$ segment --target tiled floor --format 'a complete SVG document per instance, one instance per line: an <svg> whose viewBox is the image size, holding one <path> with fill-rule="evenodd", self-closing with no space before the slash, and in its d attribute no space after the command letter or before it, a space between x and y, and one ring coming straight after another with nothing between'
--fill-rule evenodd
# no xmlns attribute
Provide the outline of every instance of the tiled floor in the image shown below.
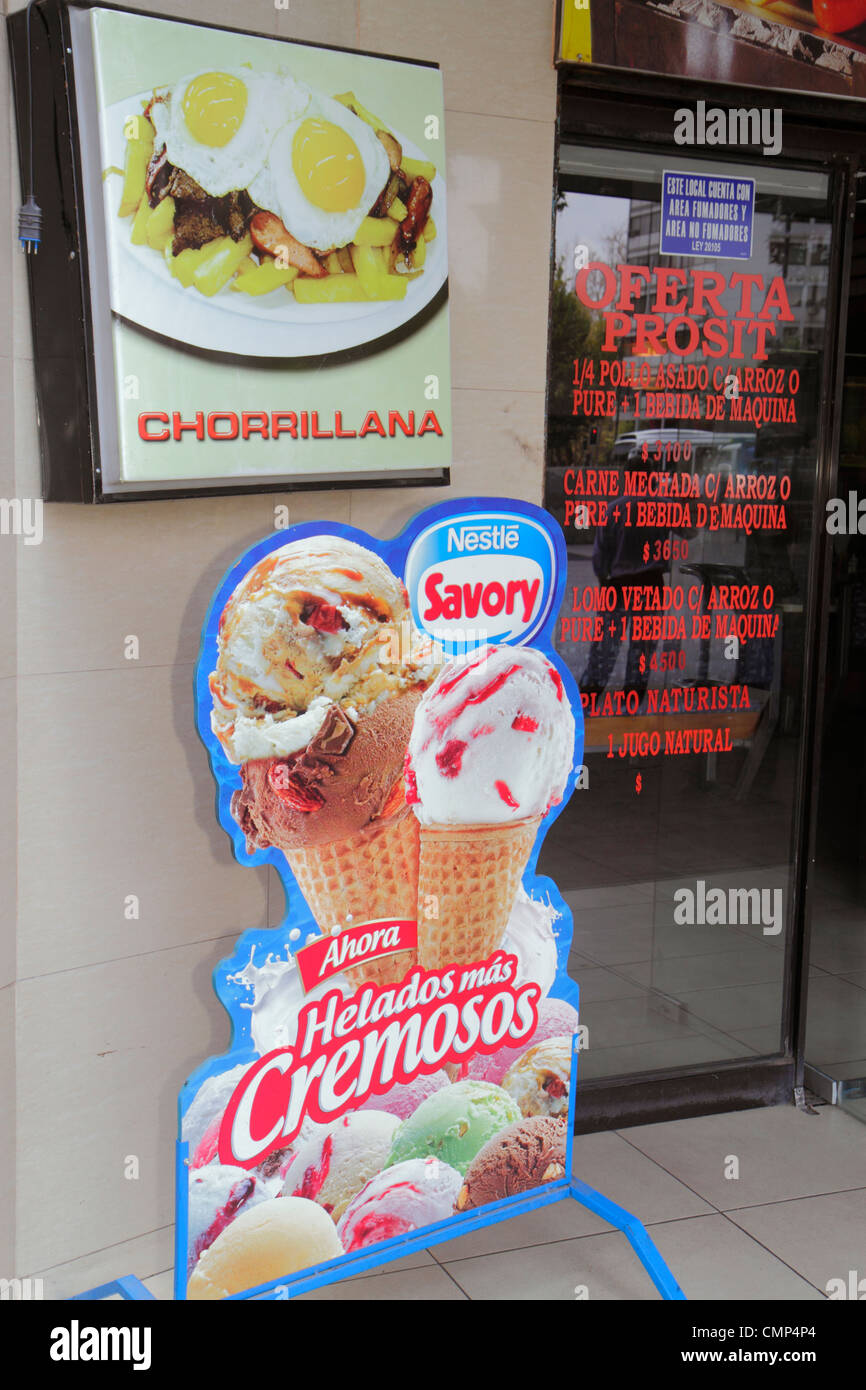
<svg viewBox="0 0 866 1390"><path fill-rule="evenodd" d="M574 1173L641 1218L689 1299L813 1300L825 1297L828 1280L866 1276L866 1130L858 1119L823 1105L810 1115L789 1107L744 1111L579 1137L574 1144ZM374 1272L304 1296L312 1300L574 1300L655 1299L656 1292L622 1236L578 1204L569 1201L492 1226ZM171 1276L167 1268L171 1232L166 1230L44 1273L46 1296L58 1298L124 1273L137 1273L158 1298L171 1298Z"/></svg>

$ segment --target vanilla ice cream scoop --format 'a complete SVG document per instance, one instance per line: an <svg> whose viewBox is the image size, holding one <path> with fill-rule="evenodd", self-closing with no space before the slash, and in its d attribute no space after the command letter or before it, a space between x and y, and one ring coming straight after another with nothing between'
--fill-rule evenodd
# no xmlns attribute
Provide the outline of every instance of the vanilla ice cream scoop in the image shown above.
<svg viewBox="0 0 866 1390"><path fill-rule="evenodd" d="M410 738L406 772L406 795L422 826L499 825L541 816L561 799L573 760L575 723L559 672L541 653L529 647L488 647L475 662L445 665L418 705Z"/></svg>
<svg viewBox="0 0 866 1390"><path fill-rule="evenodd" d="M334 703L361 711L384 695L406 689L421 677L411 658L409 607L405 587L380 558L362 546L343 538L324 534L289 543L265 556L244 577L230 596L219 621L217 665L209 680L213 701L212 728L233 763L292 754L310 744L324 726Z"/></svg>
<svg viewBox="0 0 866 1390"><path fill-rule="evenodd" d="M344 1253L333 1220L314 1202L294 1197L278 1197L242 1212L202 1254L194 1268L187 1287L187 1299L203 1301L217 1300L280 1279L300 1270L323 1263Z"/></svg>

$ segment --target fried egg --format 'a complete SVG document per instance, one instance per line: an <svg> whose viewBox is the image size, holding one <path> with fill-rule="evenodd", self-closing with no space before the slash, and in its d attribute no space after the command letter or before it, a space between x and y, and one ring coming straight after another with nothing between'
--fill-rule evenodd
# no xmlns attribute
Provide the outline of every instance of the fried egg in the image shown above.
<svg viewBox="0 0 866 1390"><path fill-rule="evenodd" d="M387 153L373 129L336 100L314 95L303 113L283 126L271 143L266 166L249 191L257 205L278 213L289 232L300 242L319 251L346 246L351 241L388 180L390 169Z"/></svg>
<svg viewBox="0 0 866 1390"><path fill-rule="evenodd" d="M243 68L235 71L205 71L178 80L167 102L156 102L151 111L158 141L164 141L169 161L189 175L211 196L218 197L234 190L247 189L265 163L274 135L286 122L297 121L311 102L310 90L285 74L256 74Z"/></svg>

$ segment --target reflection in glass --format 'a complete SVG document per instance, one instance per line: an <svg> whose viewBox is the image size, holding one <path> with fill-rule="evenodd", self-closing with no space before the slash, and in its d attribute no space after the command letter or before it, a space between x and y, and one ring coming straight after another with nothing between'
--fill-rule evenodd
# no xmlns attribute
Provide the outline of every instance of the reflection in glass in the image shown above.
<svg viewBox="0 0 866 1390"><path fill-rule="evenodd" d="M778 1053L782 1017L784 946L793 897L790 895L796 776L802 750L804 612L817 458L819 386L832 232L824 177L792 172L787 191L764 191L765 170L738 168L757 180L752 256L749 260L713 260L659 255L660 173L630 152L565 150L556 219L545 505L562 522L568 550L568 583L557 630L557 648L582 688L589 788L577 794L548 837L539 870L556 876L575 913L572 971L580 982L589 1045L581 1060L583 1079ZM734 274L782 278L791 318L772 316L766 359L755 357L756 334L742 334L743 356L704 357L701 345L691 352L688 325L680 324L673 344L679 350L639 354L638 326L619 335L615 352L605 351L606 324L603 313L575 296L575 266L597 263L586 279L586 300L602 300L606 271L621 265L723 272L727 285L719 293L728 327L742 307L742 282ZM575 412L575 382L617 362L627 379L658 368L721 367L719 392L672 388L663 415L649 416L645 393L626 386L604 400L604 409ZM735 523L714 527L697 511L709 489L738 508ZM726 380L736 375L743 399L712 417L707 396L724 394ZM748 369L773 369L786 388L757 390ZM630 315L652 314L655 284L636 290ZM777 506L776 524L748 525L746 507ZM761 395L767 417L757 424L744 403ZM638 504L660 498L682 506L654 513ZM795 402L778 411L772 397Z"/></svg>

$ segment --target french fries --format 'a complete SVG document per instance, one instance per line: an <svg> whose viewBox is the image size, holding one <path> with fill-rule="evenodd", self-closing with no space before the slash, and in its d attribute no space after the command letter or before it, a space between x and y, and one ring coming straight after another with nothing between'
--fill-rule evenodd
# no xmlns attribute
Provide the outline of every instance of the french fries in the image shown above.
<svg viewBox="0 0 866 1390"><path fill-rule="evenodd" d="M191 248L183 250L177 257L173 255L171 249L171 240L166 245L164 254L166 262L171 273L185 289L192 285L194 272L200 262L201 252Z"/></svg>
<svg viewBox="0 0 866 1390"><path fill-rule="evenodd" d="M237 274L231 283L231 289L254 296L266 294L282 286L288 286L297 278L299 273L296 267L291 266L281 267L271 259L258 264L249 258L242 260Z"/></svg>
<svg viewBox="0 0 866 1390"><path fill-rule="evenodd" d="M146 243L155 250L163 251L168 243L173 239L174 229L175 204L173 198L167 196L150 211L144 229Z"/></svg>
<svg viewBox="0 0 866 1390"><path fill-rule="evenodd" d="M359 118L375 130L382 130L391 135L389 128L366 108L361 104L352 92L336 95L334 99L347 107L351 108Z"/></svg>
<svg viewBox="0 0 866 1390"><path fill-rule="evenodd" d="M146 228L152 210L147 197L143 196L140 201L133 222L131 234L131 240L134 245L143 245L147 243Z"/></svg>
<svg viewBox="0 0 866 1390"><path fill-rule="evenodd" d="M402 300L406 296L407 286L405 278L390 274L381 248L353 245L351 249L352 260L355 271L367 298L371 300Z"/></svg>
<svg viewBox="0 0 866 1390"><path fill-rule="evenodd" d="M404 158L402 162L402 170L410 182L416 178L421 177L432 183L437 173L436 166L431 162Z"/></svg>
<svg viewBox="0 0 866 1390"><path fill-rule="evenodd" d="M207 297L212 297L234 276L243 260L250 255L253 248L252 238L247 233L239 242L235 242L228 236L211 241L199 251L193 253L200 258L193 271L192 280L194 287Z"/></svg>
<svg viewBox="0 0 866 1390"><path fill-rule="evenodd" d="M381 247L390 246L396 237L398 223L389 217L379 218L366 217L355 235L354 242L355 246Z"/></svg>
<svg viewBox="0 0 866 1390"><path fill-rule="evenodd" d="M368 298L357 275L344 273L339 275L330 275L322 279L315 279L300 277L295 280L291 287L299 304L328 304L352 302L364 302Z"/></svg>
<svg viewBox="0 0 866 1390"><path fill-rule="evenodd" d="M149 120L143 116L132 118L128 124L128 133L124 165L124 179L118 212L118 216L123 217L129 216L137 211L144 195L147 170L152 154L155 135L155 130Z"/></svg>

